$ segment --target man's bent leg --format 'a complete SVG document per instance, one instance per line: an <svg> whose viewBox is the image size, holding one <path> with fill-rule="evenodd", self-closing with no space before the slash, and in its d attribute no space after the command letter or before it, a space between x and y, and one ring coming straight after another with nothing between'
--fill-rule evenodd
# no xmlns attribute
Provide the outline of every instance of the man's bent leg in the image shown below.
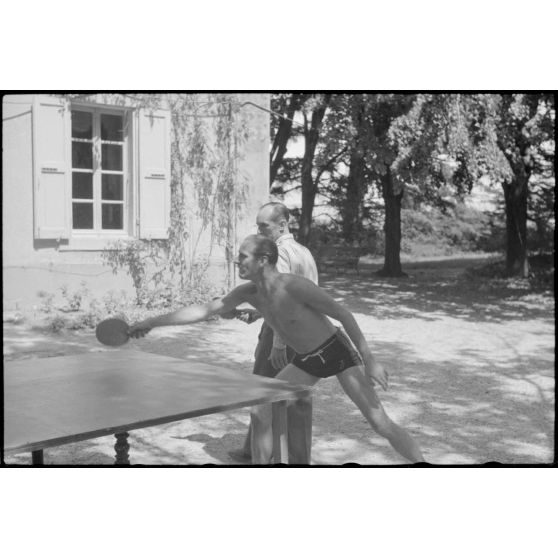
<svg viewBox="0 0 558 558"><path fill-rule="evenodd" d="M287 411L288 419L288 434L289 464L309 464L311 459L312 431L312 401L310 396L309 397L289 402ZM318 382L320 378L310 375L292 364L288 364L276 377L276 379L299 385L313 386Z"/></svg>
<svg viewBox="0 0 558 558"><path fill-rule="evenodd" d="M309 397L300 399L290 403L287 408L288 424L288 442L289 464L305 464L310 462L311 454L312 430L312 399Z"/></svg>
<svg viewBox="0 0 558 558"><path fill-rule="evenodd" d="M253 408L251 413L252 433L251 438L252 464L267 464L271 463L273 441L271 425L272 415L270 405L262 405ZM294 453L299 463L309 463L311 455L311 442L308 438L305 430L299 431L302 421L294 424L294 428L288 424L288 437L292 437L295 446ZM300 385L313 386L320 379L306 373L292 364L288 364L277 376L277 379ZM311 429L311 416L304 419L305 428ZM307 404L301 406L298 410L311 411L311 407Z"/></svg>
<svg viewBox="0 0 558 558"><path fill-rule="evenodd" d="M275 377L278 371L273 368L269 359L273 341L273 329L264 322L261 328L255 352L255 361L253 369L254 374L266 377ZM251 422L242 449L242 456L249 459L251 455L251 448L252 428Z"/></svg>
<svg viewBox="0 0 558 558"><path fill-rule="evenodd" d="M272 430L272 410L271 405L260 405L252 409L251 414L251 448L252 464L269 464L271 460L273 447Z"/></svg>
<svg viewBox="0 0 558 558"><path fill-rule="evenodd" d="M288 446L289 464L306 464L310 463L311 455L312 431L312 401L311 397L305 397L292 402L288 402L287 409L287 415L288 419L287 428L288 435L287 438ZM252 453L253 441L253 424L254 418L251 414L251 421L246 442L242 452L247 456L252 456L252 464L260 461L254 461L254 454ZM265 430L262 421L267 419L259 413L256 419L260 422L262 430L259 435L269 435Z"/></svg>
<svg viewBox="0 0 558 558"><path fill-rule="evenodd" d="M253 369L253 373L260 376L271 378L275 378L280 371L273 367L269 358L273 344L273 329L265 323L262 326L258 339L258 344L255 351L255 363ZM250 458L251 452L251 426L250 424L241 453L244 458ZM302 408L297 411L294 411L294 417L293 419L295 423L304 421L308 412L302 403ZM287 358L289 362L295 357L295 351L291 348L287 346ZM307 435L311 440L311 431L307 431ZM299 459L299 456L295 455L294 460ZM289 408L288 413L293 413Z"/></svg>
<svg viewBox="0 0 558 558"><path fill-rule="evenodd" d="M337 377L345 392L357 406L367 420L377 433L385 437L396 451L411 462L420 462L424 461L419 445L406 431L391 420L385 411L382 405L371 380L366 376L362 367L358 366L347 369L341 373Z"/></svg>

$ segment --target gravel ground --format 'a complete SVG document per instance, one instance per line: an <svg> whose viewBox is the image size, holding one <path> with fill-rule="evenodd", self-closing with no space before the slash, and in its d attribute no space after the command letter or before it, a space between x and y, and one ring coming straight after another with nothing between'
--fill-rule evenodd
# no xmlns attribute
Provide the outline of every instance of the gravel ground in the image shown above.
<svg viewBox="0 0 558 558"><path fill-rule="evenodd" d="M490 462L506 464L530 464L551 463L554 459L554 350L555 346L554 297L550 294L530 294L520 288L489 289L486 285L462 282L461 275L467 262L452 261L451 265L412 266L406 279L383 279L370 274L324 275L320 283L353 312L373 350L390 371L391 388L380 395L389 414L417 437L429 464L480 464ZM228 453L241 445L249 418L246 409L130 432L130 462L145 465L234 464ZM392 465L404 462L387 443L373 432L334 378L321 381L314 390L314 423L313 464L341 465L349 462L370 465ZM196 360L249 372L260 323L248 325L234 320L220 320L194 325L156 330L143 340L131 340L125 350L143 351ZM6 360L49 357L89 351L111 350L99 347L92 332L66 332L52 335L24 325L4 324L4 355ZM45 464L111 464L113 460L113 436L45 450ZM29 453L5 456L6 464L30 464Z"/></svg>

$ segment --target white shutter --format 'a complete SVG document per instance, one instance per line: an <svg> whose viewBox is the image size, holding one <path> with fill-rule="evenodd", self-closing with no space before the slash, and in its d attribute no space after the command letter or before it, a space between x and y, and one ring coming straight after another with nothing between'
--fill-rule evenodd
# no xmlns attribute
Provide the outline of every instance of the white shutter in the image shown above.
<svg viewBox="0 0 558 558"><path fill-rule="evenodd" d="M138 117L139 121L139 230L140 238L153 239L167 239L170 221L170 112L163 110L154 110L140 109Z"/></svg>
<svg viewBox="0 0 558 558"><path fill-rule="evenodd" d="M64 99L55 97L37 96L34 101L33 110L34 211L34 238L45 239L69 238L70 230L71 193L70 161L71 119L69 103Z"/></svg>

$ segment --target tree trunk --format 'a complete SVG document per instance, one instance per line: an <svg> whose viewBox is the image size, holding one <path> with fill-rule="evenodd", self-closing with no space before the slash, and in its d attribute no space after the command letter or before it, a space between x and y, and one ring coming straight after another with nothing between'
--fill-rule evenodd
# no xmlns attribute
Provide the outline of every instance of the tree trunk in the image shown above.
<svg viewBox="0 0 558 558"><path fill-rule="evenodd" d="M347 188L345 201L343 206L342 223L342 233L345 241L350 242L359 239L360 232L362 227L360 210L363 194L365 190L365 162L363 152L358 148L354 148L350 154L349 173L347 181Z"/></svg>
<svg viewBox="0 0 558 558"><path fill-rule="evenodd" d="M276 134L273 140L272 148L270 154L270 186L272 185L283 162L284 156L286 154L288 142L292 134L292 126L295 113L299 108L304 95L296 94L292 94L285 111L285 118L281 118Z"/></svg>
<svg viewBox="0 0 558 558"><path fill-rule="evenodd" d="M314 157L318 142L320 129L325 113L327 105L327 100L317 108L312 111L310 128L306 124L304 133L305 139L305 148L301 168L302 206L299 227L298 241L304 245L308 244L310 235L313 210L317 188L312 175Z"/></svg>
<svg viewBox="0 0 558 558"><path fill-rule="evenodd" d="M525 125L534 118L537 113L541 99L540 95L525 95L523 107L529 112L522 117L521 124L513 119L513 146L498 139L498 146L508 161L513 172L513 176L509 184L503 184L505 202L506 224L506 272L508 276L516 276L527 278L529 273L527 242L527 225L529 180L533 169L533 157L531 153L534 139L531 134L535 131ZM501 95L508 120L511 103L517 99L518 95Z"/></svg>
<svg viewBox="0 0 558 558"><path fill-rule="evenodd" d="M362 226L361 219L361 208L363 195L366 190L365 179L366 166L365 161L365 150L364 139L367 134L365 119L365 107L363 95L357 95L351 111L351 118L356 134L351 148L349 166L349 172L347 182L347 189L342 218L342 229L344 238L347 242L351 242L359 238Z"/></svg>
<svg viewBox="0 0 558 558"><path fill-rule="evenodd" d="M299 227L298 240L303 245L308 245L310 237L312 218L316 192L314 189L314 184L311 177L309 178L303 174L302 179L302 203Z"/></svg>
<svg viewBox="0 0 558 558"><path fill-rule="evenodd" d="M385 222L384 226L385 238L385 246L384 267L378 273L379 275L393 277L405 276L406 274L402 271L400 258L401 238L401 204L403 195L403 191L396 193L394 192L392 176L389 166L386 172L382 177L382 194L385 204Z"/></svg>
<svg viewBox="0 0 558 558"><path fill-rule="evenodd" d="M503 186L505 199L506 223L506 273L510 276L518 276L527 278L529 273L527 245L526 239L527 229L527 213L528 183L529 177L522 166L514 169L514 178L510 183Z"/></svg>

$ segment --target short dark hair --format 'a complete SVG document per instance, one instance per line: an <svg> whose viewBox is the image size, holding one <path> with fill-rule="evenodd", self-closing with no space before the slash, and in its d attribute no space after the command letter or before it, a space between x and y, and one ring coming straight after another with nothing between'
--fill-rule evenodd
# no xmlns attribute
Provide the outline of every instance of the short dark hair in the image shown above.
<svg viewBox="0 0 558 558"><path fill-rule="evenodd" d="M265 256L267 257L270 264L275 265L278 260L278 250L275 242L262 235L256 234L254 235L249 235L244 242L251 242L253 245L253 254L258 257Z"/></svg>
<svg viewBox="0 0 558 558"><path fill-rule="evenodd" d="M277 223L280 219L284 219L287 223L289 222L290 214L289 210L283 203L279 202L268 202L260 207L260 210L266 207L273 207L273 221Z"/></svg>

